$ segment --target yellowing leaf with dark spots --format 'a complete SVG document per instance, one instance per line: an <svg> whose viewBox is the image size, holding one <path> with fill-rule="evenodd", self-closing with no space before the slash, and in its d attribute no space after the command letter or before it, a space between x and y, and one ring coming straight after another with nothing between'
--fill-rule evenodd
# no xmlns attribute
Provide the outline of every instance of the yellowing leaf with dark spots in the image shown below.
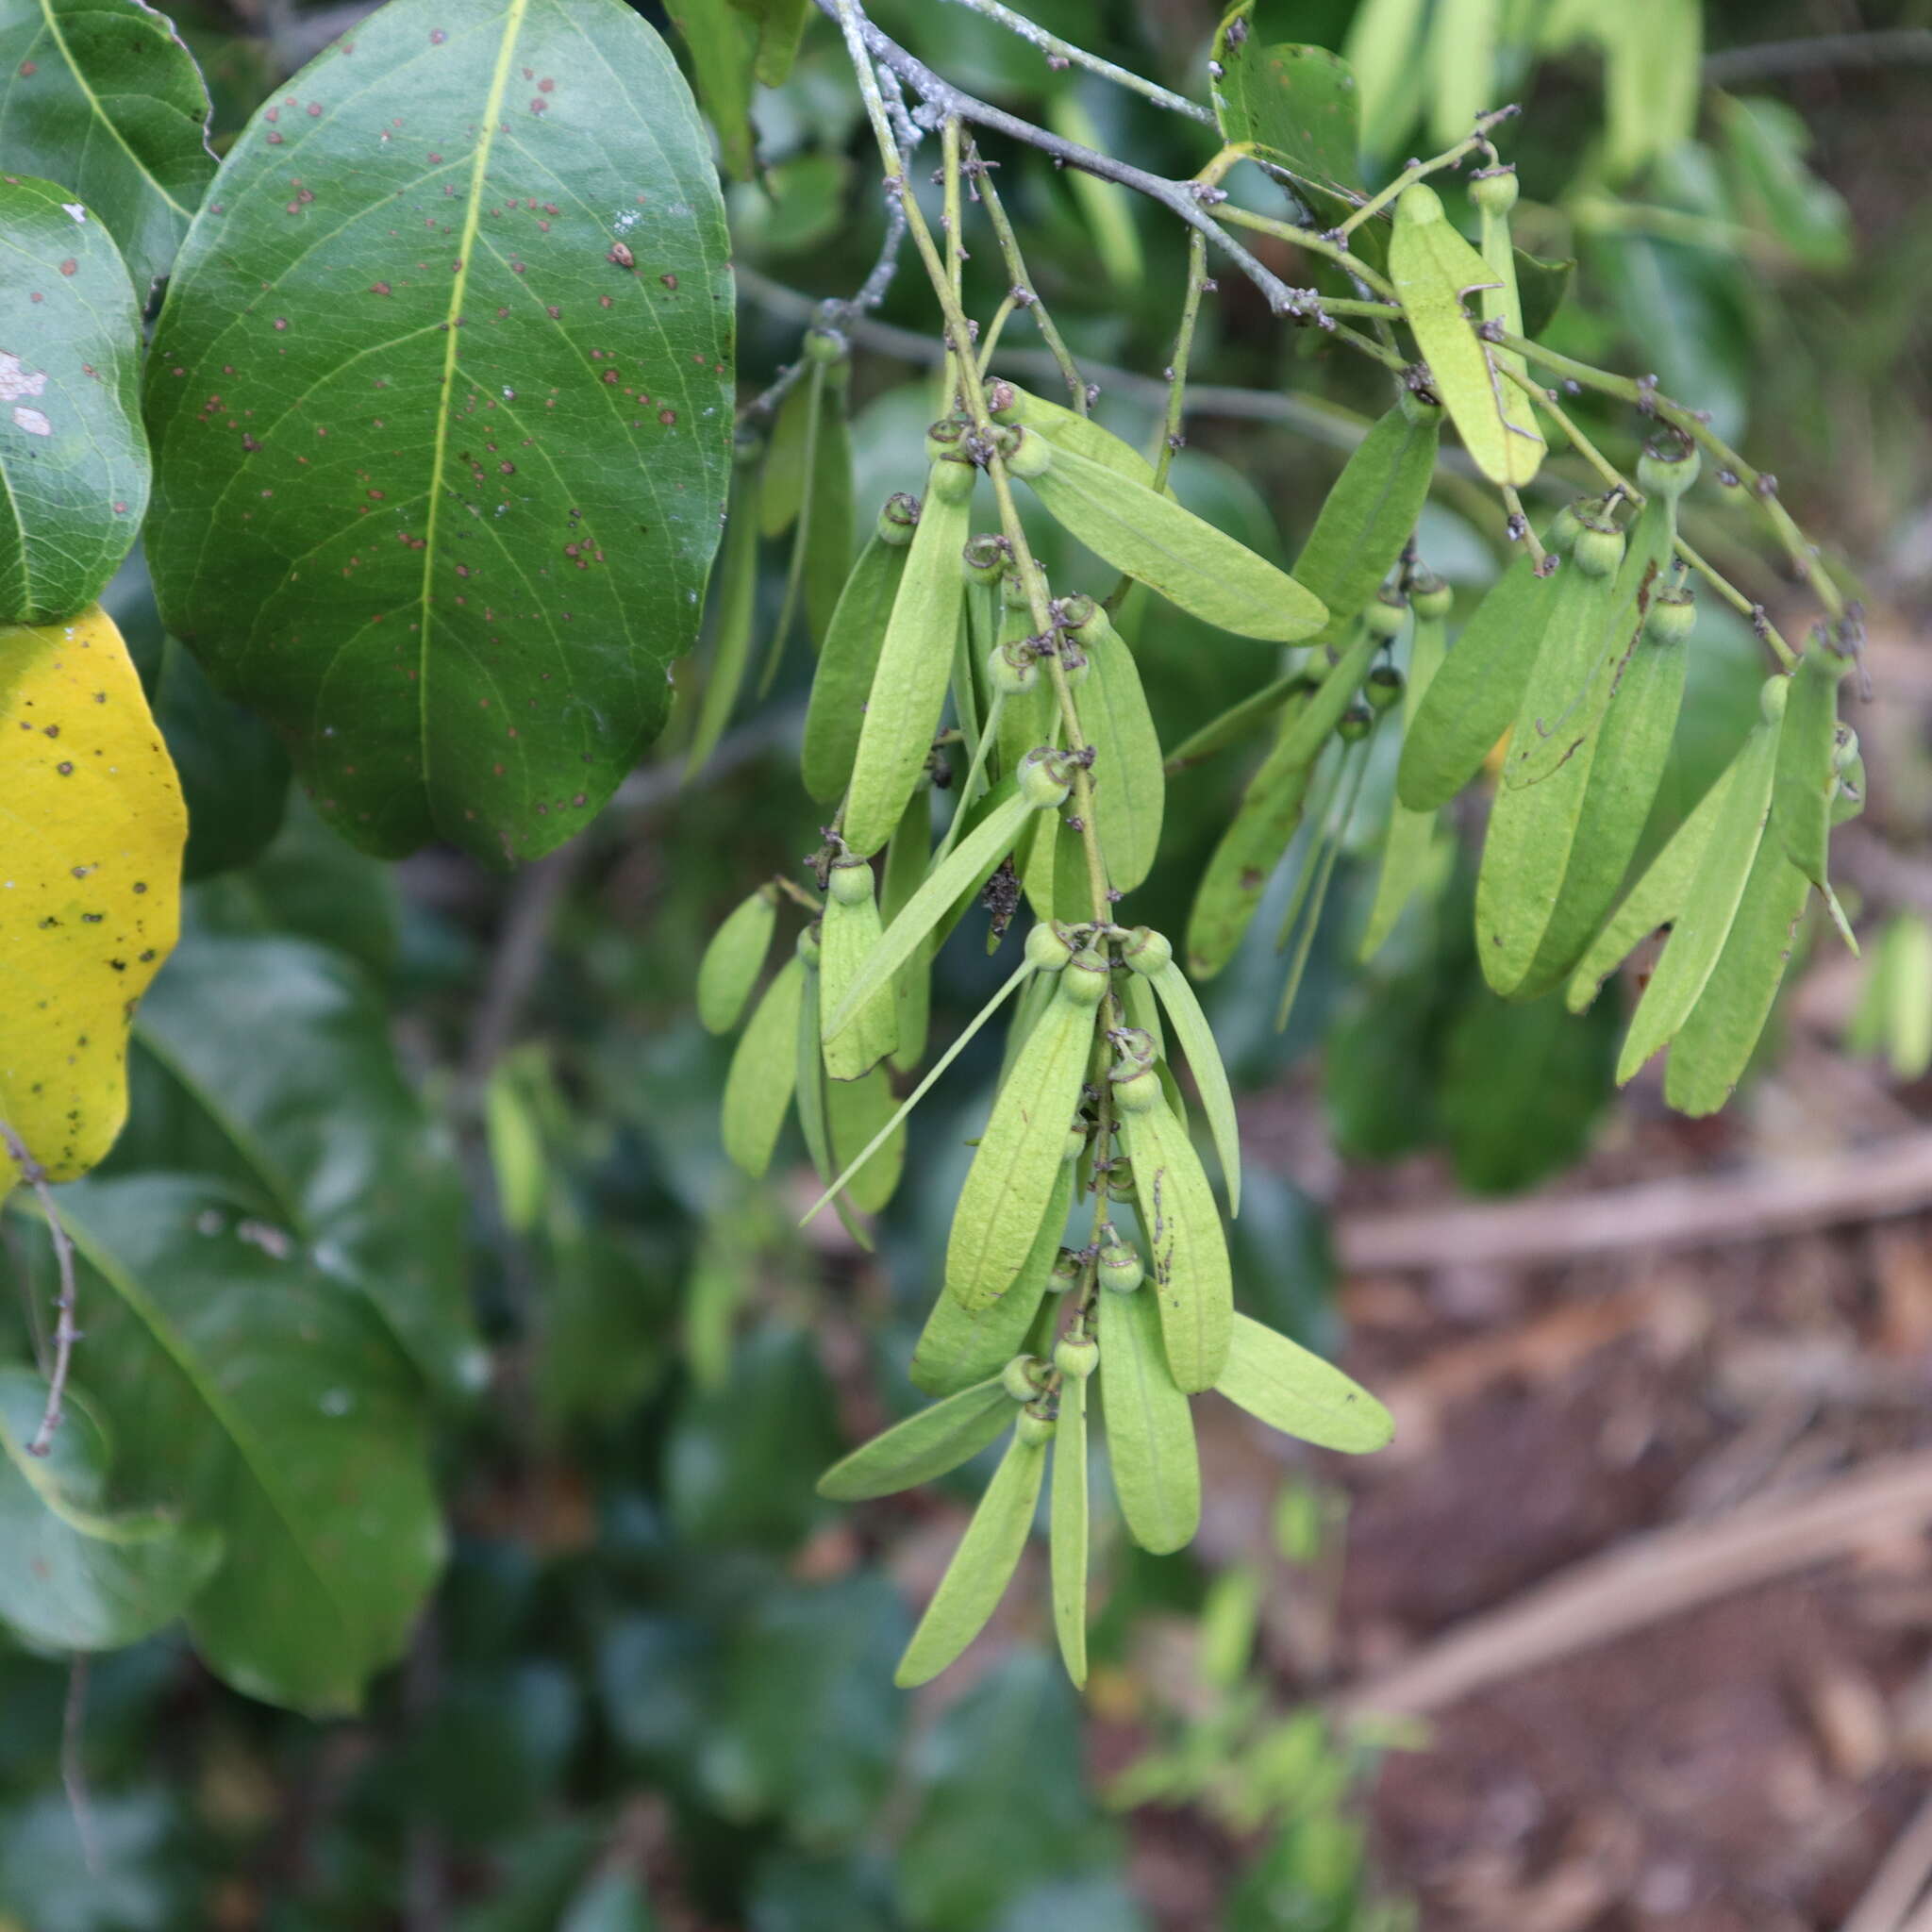
<svg viewBox="0 0 1932 1932"><path fill-rule="evenodd" d="M535 858L582 828L663 725L671 665L693 641L730 472L733 310L723 208L709 145L675 62L654 30L623 0L390 0L280 88L236 139L175 264L144 377L157 496L144 539L162 616L221 691L256 709L285 740L323 817L363 849L391 857L441 837L499 865Z"/></svg>
<svg viewBox="0 0 1932 1932"><path fill-rule="evenodd" d="M119 1132L127 1106L125 1057L133 1008L176 941L186 815L176 776L123 640L111 621L96 607L71 623L40 627L0 626L0 1119L53 1180L73 1180L104 1158ZM0 1175L12 1180L12 1162L0 1156Z"/></svg>

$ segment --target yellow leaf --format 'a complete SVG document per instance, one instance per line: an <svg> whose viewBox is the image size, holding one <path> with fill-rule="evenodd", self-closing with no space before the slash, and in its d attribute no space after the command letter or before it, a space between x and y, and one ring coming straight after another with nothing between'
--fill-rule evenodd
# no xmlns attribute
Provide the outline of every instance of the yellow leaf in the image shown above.
<svg viewBox="0 0 1932 1932"><path fill-rule="evenodd" d="M126 1041L135 1006L176 941L186 814L176 775L120 633L97 606L69 623L37 627L0 625L0 1118L54 1181L83 1174L108 1151L126 1114Z"/></svg>

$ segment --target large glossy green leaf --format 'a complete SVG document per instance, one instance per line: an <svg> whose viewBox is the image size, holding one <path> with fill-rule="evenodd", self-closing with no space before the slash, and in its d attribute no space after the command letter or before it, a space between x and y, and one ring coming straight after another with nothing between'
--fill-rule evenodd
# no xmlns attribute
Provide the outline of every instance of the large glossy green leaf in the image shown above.
<svg viewBox="0 0 1932 1932"><path fill-rule="evenodd" d="M162 614L222 686L278 726L325 818L367 850L396 855L440 835L498 864L536 856L580 829L664 722L668 663L692 641L729 464L731 322L721 204L707 144L676 66L654 31L616 0L394 0L290 82L241 134L182 248L149 358L147 403L158 453L158 499L147 543Z"/></svg>
<svg viewBox="0 0 1932 1932"><path fill-rule="evenodd" d="M72 618L98 596L134 542L148 498L149 459L135 390L141 319L126 267L97 216L51 182L0 175L0 623L49 624Z"/></svg>
<svg viewBox="0 0 1932 1932"><path fill-rule="evenodd" d="M469 1316L463 1257L463 1188L449 1145L400 1075L381 1002L353 965L316 945L284 937L231 937L193 933L142 1006L136 1034L144 1054L167 1077L145 1082L127 1154L148 1165L183 1165L190 1158L252 1191L262 1208L309 1244L326 1273L359 1291L426 1374L445 1390L475 1386L484 1365Z"/></svg>
<svg viewBox="0 0 1932 1932"><path fill-rule="evenodd" d="M221 1534L208 1525L185 1526L164 1512L114 1513L107 1507L109 1443L91 1404L69 1386L62 1422L44 1458L29 1453L46 1397L42 1379L25 1367L0 1365L0 1545L8 1554L0 1569L0 1624L25 1641L58 1650L84 1651L127 1646L175 1620L206 1581L222 1557Z"/></svg>
<svg viewBox="0 0 1932 1932"><path fill-rule="evenodd" d="M56 178L97 213L122 249L143 301L154 281L165 274L217 164L205 140L210 102L195 62L165 16L137 0L0 0L0 158L10 170Z"/></svg>
<svg viewBox="0 0 1932 1932"><path fill-rule="evenodd" d="M1213 105L1224 138L1233 143L1253 143L1261 157L1296 177L1328 187L1359 188L1359 107L1357 81L1346 62L1325 47L1298 44L1263 45L1253 23L1254 0L1244 0L1225 16L1214 42Z"/></svg>
<svg viewBox="0 0 1932 1932"><path fill-rule="evenodd" d="M242 1692L320 1714L357 1709L371 1674L398 1656L442 1560L442 1531L428 1469L426 1417L416 1379L363 1300L306 1264L291 1236L216 1186L185 1176L150 1175L79 1184L62 1192L62 1213L85 1264L80 1288L88 1370L96 1387L115 1391L111 1414L121 1462L154 1497L225 1533L226 1557L187 1613L190 1631L211 1670Z"/></svg>

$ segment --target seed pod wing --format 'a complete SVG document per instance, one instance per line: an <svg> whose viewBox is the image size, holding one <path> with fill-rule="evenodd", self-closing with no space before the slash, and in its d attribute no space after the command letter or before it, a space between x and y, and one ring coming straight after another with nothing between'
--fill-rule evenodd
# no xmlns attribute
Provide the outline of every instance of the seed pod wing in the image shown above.
<svg viewBox="0 0 1932 1932"><path fill-rule="evenodd" d="M1091 774L1096 824L1112 886L1124 893L1143 883L1157 858L1164 811L1165 777L1158 737L1134 658L1103 611L1096 607L1094 616L1074 634L1091 669L1077 696L1083 729L1095 756Z"/></svg>
<svg viewBox="0 0 1932 1932"><path fill-rule="evenodd" d="M1161 1340L1159 1312L1145 1288L1127 1293L1102 1292L1098 1298L1100 1366L1095 1379L1100 1387L1109 1464L1115 1491L1128 1532L1140 1546L1155 1554L1169 1554L1189 1544L1199 1524L1201 1477L1189 1398L1175 1387Z"/></svg>
<svg viewBox="0 0 1932 1932"><path fill-rule="evenodd" d="M891 543L874 532L850 572L825 628L808 707L801 755L801 771L807 792L820 805L835 804L849 782L874 672L907 562L908 546Z"/></svg>
<svg viewBox="0 0 1932 1932"><path fill-rule="evenodd" d="M1619 1085L1628 1081L1653 1054L1673 1039L1689 1017L1715 966L1735 917L1768 820L1779 732L1776 722L1759 722L1736 758L1736 774L1728 786L1686 894L1682 908L1654 974L1632 1018L1615 1073Z"/></svg>
<svg viewBox="0 0 1932 1932"><path fill-rule="evenodd" d="M1087 1381L1068 1374L1060 1385L1059 1410L1052 1446L1053 1465L1049 1517L1051 1586L1055 1627L1063 1662L1074 1685L1084 1687L1087 1675L1087 1591L1090 1553L1090 1499L1087 1428Z"/></svg>
<svg viewBox="0 0 1932 1932"><path fill-rule="evenodd" d="M1172 960L1152 977L1152 983L1174 1025L1176 1038L1191 1069L1229 1195L1230 1219L1240 1215L1241 1156L1238 1120L1226 1072L1207 1016L1178 963Z"/></svg>
<svg viewBox="0 0 1932 1932"><path fill-rule="evenodd" d="M763 966L776 924L776 891L768 884L747 897L725 918L700 959L696 987L696 1006L701 1024L712 1034L723 1034L736 1025Z"/></svg>
<svg viewBox="0 0 1932 1932"><path fill-rule="evenodd" d="M1813 641L1792 674L1780 739L1772 806L1772 824L1785 851L1807 878L1823 888L1827 882L1828 846L1834 789L1840 682L1850 663L1824 641Z"/></svg>
<svg viewBox="0 0 1932 1932"><path fill-rule="evenodd" d="M982 1498L947 1571L898 1665L893 1681L901 1688L912 1688L929 1681L958 1658L989 1622L1019 1563L1033 1520L1045 1470L1045 1445L1022 1441L1017 1432Z"/></svg>
<svg viewBox="0 0 1932 1932"><path fill-rule="evenodd" d="M1383 1404L1331 1364L1243 1314L1235 1316L1228 1362L1215 1386L1219 1392L1274 1429L1322 1447L1357 1455L1380 1449L1393 1440L1393 1423Z"/></svg>
<svg viewBox="0 0 1932 1932"><path fill-rule="evenodd" d="M955 1211L946 1257L946 1290L969 1311L980 1309L1007 1293L1021 1276L1060 1180L1069 1124L1074 1115L1093 1037L1095 1009L1074 999L1063 982L1033 1028L996 1099Z"/></svg>
<svg viewBox="0 0 1932 1932"><path fill-rule="evenodd" d="M1168 1109L1164 1098L1157 1097L1149 1108L1122 1114L1122 1137L1131 1163L1140 1215L1149 1244L1149 1290L1157 1302L1168 1363L1174 1381L1185 1394L1211 1389L1226 1363L1233 1315L1231 1270L1219 1213L1204 1170L1182 1124Z"/></svg>
<svg viewBox="0 0 1932 1932"><path fill-rule="evenodd" d="M1287 643L1307 640L1321 628L1327 614L1320 600L1303 585L1179 504L1069 449L1056 449L1050 465L1028 484L1062 528L1115 568L1210 625L1241 636Z"/></svg>
<svg viewBox="0 0 1932 1932"><path fill-rule="evenodd" d="M1011 1426L1015 1406L996 1374L904 1420L847 1455L819 1477L817 1492L831 1501L857 1502L909 1490L934 1480L968 1461Z"/></svg>
<svg viewBox="0 0 1932 1932"><path fill-rule="evenodd" d="M727 1157L746 1174L757 1178L766 1172L792 1099L799 1019L806 972L802 961L793 957L777 974L758 1004L735 1051L726 1078L722 1109L722 1139Z"/></svg>

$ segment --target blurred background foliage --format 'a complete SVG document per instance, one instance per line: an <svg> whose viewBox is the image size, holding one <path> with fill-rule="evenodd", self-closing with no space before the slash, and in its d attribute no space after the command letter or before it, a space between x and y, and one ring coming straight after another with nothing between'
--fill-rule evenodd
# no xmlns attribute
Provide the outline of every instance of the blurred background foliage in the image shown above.
<svg viewBox="0 0 1932 1932"><path fill-rule="evenodd" d="M166 1637L93 1663L79 1708L65 1663L0 1645L0 1926L30 1932L158 1932L166 1926L603 1932L708 1926L763 1932L1128 1932L1161 1922L1259 1932L1394 1932L1416 1920L1376 1879L1355 1800L1392 1737L1337 1739L1256 1630L1264 1595L1332 1606L1344 1513L1315 1460L1285 1444L1257 1547L1231 1566L1108 1549L1090 1717L1047 1656L1043 1611L1027 1593L931 1704L892 1690L888 1670L980 1471L852 1513L814 1498L819 1468L908 1401L905 1368L993 1062L982 1041L914 1118L908 1176L871 1258L793 1221L812 1191L796 1146L755 1187L718 1152L715 1111L728 1053L691 1015L693 962L724 910L817 842L792 757L809 672L796 653L693 790L678 786L689 697L659 754L575 846L509 881L435 851L390 870L334 841L290 790L280 752L162 636L137 559L108 599L141 658L193 812L190 933L137 1055L134 1118L108 1174L191 1168L280 1213L292 1199L380 1272L423 1252L477 1304L493 1374L456 1363L437 1438L455 1541L447 1576L412 1654L354 1721L318 1726L225 1691ZM1890 619L1921 608L1932 574L1923 297L1932 267L1924 70L1826 53L1753 63L1757 43L1926 25L1932 8L1814 0L1709 0L1692 128L1659 146L1641 108L1699 41L1694 5L1510 3L1482 107L1513 97L1524 245L1577 265L1551 345L1659 379L1747 448ZM1349 1163L1437 1150L1469 1191L1523 1190L1579 1158L1609 1104L1610 1003L1584 1023L1488 995L1470 958L1467 877L1409 918L1370 971L1354 963L1391 771L1373 769L1291 1030L1276 1035L1273 908L1209 1002L1230 1067L1251 1093L1301 1096L1255 1136L1237 1277L1250 1309L1318 1348L1339 1343L1324 1212L1291 1176L1320 1128ZM1266 556L1291 559L1363 418L1385 405L1376 372L1268 320L1246 283L1227 275L1201 317L1196 399L1175 480L1185 501ZM731 187L746 396L796 354L807 300L850 293L877 248L879 196L843 52L816 24L785 87L757 100L758 170ZM1182 237L1158 210L990 142L1036 278L1122 434L1153 433L1183 269ZM941 0L877 0L876 19L959 85L1173 175L1200 166L1207 137ZM218 140L358 9L208 0L176 13L215 90ZM1657 841L1741 740L1762 670L1750 632L1707 600ZM1199 94L1217 10L1209 0L1033 0L1041 25ZM1849 1044L1916 1074L1931 1056L1926 925L1876 884L1880 920ZM1142 671L1170 744L1273 675L1273 657L1168 613L1141 637ZM852 430L861 506L920 482L931 372L860 337ZM1243 774L1237 755L1174 785L1162 860L1133 910L1172 932ZM1258 32L1387 58L1427 43L1424 1L1260 0ZM1450 473L1423 523L1422 556L1470 598L1499 567L1494 507ZM1874 717L1870 840L1922 846L1932 783L1923 746ZM1223 1889L1190 1919L1129 1882L1128 1842L1182 1829L1209 1837ZM1440 133L1424 60L1397 58L1367 105L1382 170ZM1737 511L1701 493L1688 533L1777 613L1796 607ZM242 1067L304 1125L249 1158L195 1094L236 1085ZM192 1082L166 1050L169 987L231 989ZM937 1033L974 1008L1005 969L958 945L939 961ZM1044 524L1034 533L1058 590L1108 585ZM934 317L908 270L877 318L929 338ZM986 316L1002 293L991 245L969 266L969 307ZM329 1193L344 1172L391 1182L358 1217ZM1620 460L1634 425L1575 405ZM760 595L768 621L781 599L784 556L772 546Z"/></svg>

